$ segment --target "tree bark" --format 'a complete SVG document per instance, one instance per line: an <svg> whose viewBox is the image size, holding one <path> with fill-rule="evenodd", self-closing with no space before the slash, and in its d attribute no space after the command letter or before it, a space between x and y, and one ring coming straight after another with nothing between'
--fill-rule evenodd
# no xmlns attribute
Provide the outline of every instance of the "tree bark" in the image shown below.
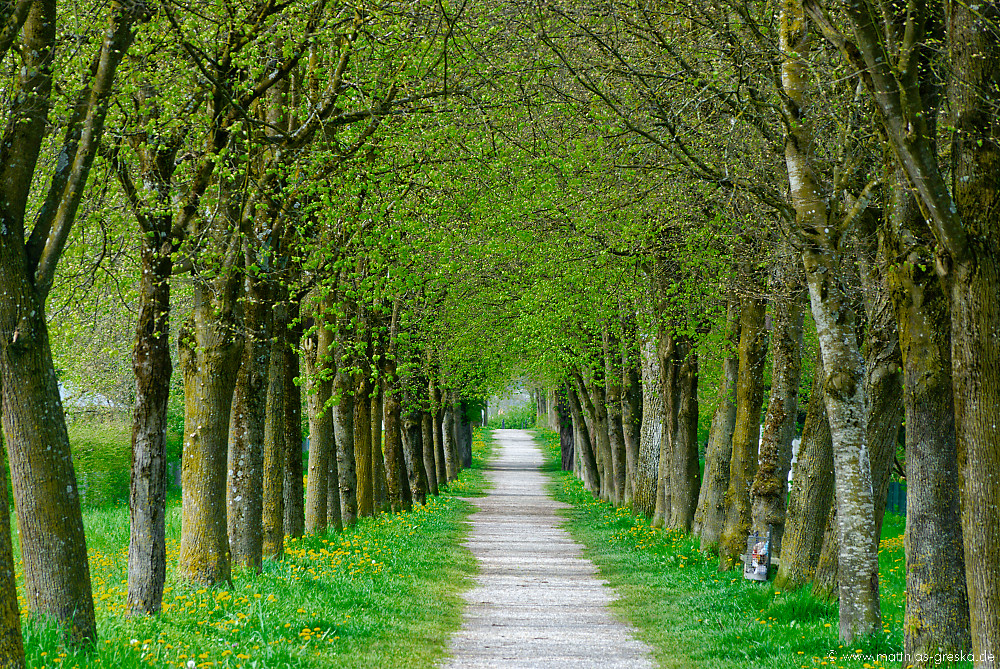
<svg viewBox="0 0 1000 669"><path fill-rule="evenodd" d="M227 524L232 563L259 573L262 563L262 541L264 431L270 360L273 302L270 289L262 280L247 273L244 279L244 347L232 403L227 468Z"/></svg>
<svg viewBox="0 0 1000 669"><path fill-rule="evenodd" d="M993 0L977 7L953 1L946 3L949 47L954 74L948 94L955 127L952 145L952 185L957 212L965 228L965 249L952 254L954 268L950 282L952 340L952 361L963 536L973 652L980 656L991 652L994 659L976 663L977 669L1000 667L1000 521L1000 420L1000 340L1000 206L1000 130L996 110L996 92L1000 86L1000 49L995 28L1000 17L1000 3ZM950 240L944 239L945 248L953 248Z"/></svg>
<svg viewBox="0 0 1000 669"><path fill-rule="evenodd" d="M701 551L716 550L725 520L725 496L728 490L733 435L736 419L736 391L738 378L739 358L737 353L739 345L740 317L739 300L734 296L730 296L727 308L726 335L726 344L729 348L727 356L723 359L718 396L718 405L713 416L705 458L704 478L700 493L692 531L700 537Z"/></svg>
<svg viewBox="0 0 1000 669"><path fill-rule="evenodd" d="M327 464L326 489L326 524L327 530L342 531L345 523L341 502L339 465L337 456L338 448L335 428L333 422L334 407L328 407L327 412L331 417L327 423L327 439L329 440Z"/></svg>
<svg viewBox="0 0 1000 669"><path fill-rule="evenodd" d="M14 569L10 522L10 512L8 508L7 470L7 462L4 452L4 446L0 443L0 667L15 669L22 669L25 665L24 651Z"/></svg>
<svg viewBox="0 0 1000 669"><path fill-rule="evenodd" d="M399 436L395 443L396 449L396 459L399 464L400 476L401 510L408 511L412 510L413 504L413 492L409 482L409 477L410 473L407 466L404 443L405 433L405 426L403 417L401 412L397 425L399 426Z"/></svg>
<svg viewBox="0 0 1000 669"><path fill-rule="evenodd" d="M354 408L354 439L356 458L356 469L358 496L358 514L363 517L369 517L373 515L375 510L372 444L371 385L370 376L365 369L358 376L356 384Z"/></svg>
<svg viewBox="0 0 1000 669"><path fill-rule="evenodd" d="M761 536L771 535L770 544L774 553L780 551L786 518L788 491L788 473L791 466L792 448L798 409L798 393L801 375L801 353L803 334L802 283L793 250L786 244L782 244L779 252L784 256L776 261L771 281L773 318L771 390L759 450L759 466L751 487L752 509L751 530Z"/></svg>
<svg viewBox="0 0 1000 669"><path fill-rule="evenodd" d="M377 383L377 392L373 396L371 402L372 432L372 459L373 485L376 513L381 513L389 509L388 492L382 442L383 429L384 397L384 384L380 379Z"/></svg>
<svg viewBox="0 0 1000 669"><path fill-rule="evenodd" d="M448 478L447 462L444 450L443 427L443 412L441 392L431 379L429 383L429 393L431 400L431 409L433 420L433 445L436 470L439 489L447 486Z"/></svg>
<svg viewBox="0 0 1000 669"><path fill-rule="evenodd" d="M782 84L785 94L783 105L788 124L785 148L786 164L811 301L812 311L827 373L824 392L834 451L839 555L840 637L846 642L880 632L881 618L870 454L865 444L866 424L863 364L856 337L853 310L844 288L842 244L845 225L852 223L850 211L842 218L830 208L828 200L817 182L807 152L812 141L809 120L803 112L810 81L805 60L810 49L807 24L800 0L786 0L782 8L780 36ZM851 211L865 211L868 194L863 191Z"/></svg>
<svg viewBox="0 0 1000 669"><path fill-rule="evenodd" d="M264 435L262 530L262 554L265 559L281 560L283 556L284 528L284 493L283 489L285 470L284 460L285 454L284 396L285 378L288 372L284 349L288 346L287 337L288 328L287 305L282 303L274 311L274 337L271 350L266 401L266 411Z"/></svg>
<svg viewBox="0 0 1000 669"><path fill-rule="evenodd" d="M178 572L181 579L207 586L232 580L226 512L226 464L230 413L236 376L240 364L243 342L231 320L232 307L236 299L239 282L228 277L221 293L199 281L195 286L195 303L192 315L181 330L179 337L179 355L184 377L185 403L185 430L182 471L182 533Z"/></svg>
<svg viewBox="0 0 1000 669"><path fill-rule="evenodd" d="M401 390L395 375L396 366L394 361L384 362L384 373L386 385L384 399L384 452L389 502L391 510L395 513L403 510L402 477L406 476L405 466L399 456L402 451L400 426L401 420Z"/></svg>
<svg viewBox="0 0 1000 669"><path fill-rule="evenodd" d="M24 573L24 588L28 610L35 615L54 620L65 626L68 640L76 644L96 639L96 632L91 585L79 495L51 352L43 305L24 270L23 246L17 249L19 240L15 234L0 235L0 265L4 296L0 303L0 368L2 379L3 425L10 463ZM0 211L4 226L15 225Z"/></svg>
<svg viewBox="0 0 1000 669"><path fill-rule="evenodd" d="M952 373L963 531L973 653L982 656L1000 647L1000 545L994 540L1000 531L1000 435L995 418L1000 402L1000 347L994 342L1000 327L1000 228L996 203L1000 181L996 167L1000 160L994 111L989 93L1000 83L1000 45L989 28L1000 13L996 1L974 7L951 2L945 4L946 37L953 75L949 87L949 106L953 127L951 189L947 185L938 164L939 156L928 124L934 120L933 110L925 108L918 87L938 74L918 56L928 36L924 33L937 19L938 6L930 3L908 7L904 17L882 15L897 32L900 45L905 38L907 58L896 68L891 66L892 30L885 30L869 3L854 3L847 7L857 45L857 67L867 73L863 79L879 109L881 122L901 168L905 171L937 244L935 267L949 296L952 334ZM996 658L975 664L978 669L997 666Z"/></svg>
<svg viewBox="0 0 1000 669"><path fill-rule="evenodd" d="M889 247L884 254L906 258L906 262L889 265L886 278L894 306L902 359L902 384L905 419L907 502L905 544L906 566L906 608L904 620L904 651L912 657L965 651L970 648L969 611L961 521L952 375L949 299L934 272L934 245L903 174L896 174L897 185L882 244Z"/></svg>
<svg viewBox="0 0 1000 669"><path fill-rule="evenodd" d="M689 338L682 336L671 336L671 352L669 363L670 384L664 394L666 399L666 414L671 442L670 484L671 489L669 527L689 534L691 529L699 495L701 478L697 438L698 416L697 388L698 382L698 362L696 352Z"/></svg>
<svg viewBox="0 0 1000 669"><path fill-rule="evenodd" d="M631 504L634 498L639 461L639 454L643 407L642 384L640 370L632 356L623 353L623 369L622 422L625 447L626 474L625 495L625 504Z"/></svg>
<svg viewBox="0 0 1000 669"><path fill-rule="evenodd" d="M875 549L877 553L880 538L892 465L895 459L899 434L903 416L903 384L902 361L896 320L887 285L886 267L890 266L896 254L886 255L887 249L877 243L877 220L874 212L867 212L860 217L857 265L862 285L865 315L865 339L862 351L865 361L866 434L865 441L871 455L873 501L875 516Z"/></svg>
<svg viewBox="0 0 1000 669"><path fill-rule="evenodd" d="M651 525L655 527L664 527L670 519L673 487L671 481L672 463L674 459L673 449L674 443L672 430L675 423L675 417L671 416L671 411L676 409L676 402L671 402L672 383L676 378L676 369L671 365L672 345L666 324L661 321L658 327L656 351L660 376L658 380L659 393L663 404L661 438L657 468L656 499Z"/></svg>
<svg viewBox="0 0 1000 669"><path fill-rule="evenodd" d="M332 357L333 345L332 331L323 324L319 324L316 334L306 342L304 351L307 386L307 405L309 428L308 475L305 494L305 531L311 534L326 533L328 517L328 494L330 461L334 456L334 435L332 421L332 408L329 404L332 393L332 377L335 373L334 361Z"/></svg>
<svg viewBox="0 0 1000 669"><path fill-rule="evenodd" d="M583 409L579 396L579 392L571 382L567 387L567 393L574 430L574 451L576 455L576 459L580 464L583 482L586 488L597 498L599 492L599 477L595 455L591 447L591 440L587 424L583 417ZM576 385L580 385L579 380Z"/></svg>
<svg viewBox="0 0 1000 669"><path fill-rule="evenodd" d="M58 20L56 0L42 0L17 7L7 4L3 30L9 37L4 52L18 39L20 66L11 77L0 155L0 283L3 289L0 304L0 373L2 380L2 423L10 460L24 572L24 587L28 610L37 616L52 619L62 627L67 642L77 646L96 639L93 600L79 495L47 330L44 303L76 215L101 138L118 65L133 41L132 27L138 13L131 7L114 3L96 60L72 109L56 170L30 234L26 237L25 220L41 146L46 141Z"/></svg>
<svg viewBox="0 0 1000 669"><path fill-rule="evenodd" d="M592 436L596 436L595 453L600 474L600 498L609 502L613 500L614 487L612 459L609 426L604 383L597 379L587 382L583 377L579 375L583 405L592 418L593 424Z"/></svg>
<svg viewBox="0 0 1000 669"><path fill-rule="evenodd" d="M817 351L808 409L793 474L786 524L780 555L780 564L774 587L784 590L797 588L813 581L823 546L824 535L833 502L834 480L832 443L823 394L823 383L826 377L823 366L821 352Z"/></svg>
<svg viewBox="0 0 1000 669"><path fill-rule="evenodd" d="M624 503L627 462L623 423L622 394L622 382L623 376L618 339L609 330L605 322L602 338L605 370L604 376L605 406L607 418L611 472L608 491L614 506L620 506Z"/></svg>
<svg viewBox="0 0 1000 669"><path fill-rule="evenodd" d="M422 505L426 505L427 481L424 469L422 434L421 413L417 410L412 409L403 416L402 439L403 451L410 491L413 501Z"/></svg>
<svg viewBox="0 0 1000 669"><path fill-rule="evenodd" d="M336 457L338 470L341 512L344 526L351 526L356 523L358 515L358 507L357 490L358 486L356 453L355 448L354 409L355 399L354 395L355 385L351 372L339 367L333 383L339 400L334 409L334 431L336 446ZM343 361L343 353L338 346L337 359Z"/></svg>
<svg viewBox="0 0 1000 669"><path fill-rule="evenodd" d="M159 220L155 230L145 230L140 251L143 271L140 283L139 313L132 356L132 364L136 387L136 399L133 411L131 480L130 485L130 538L128 560L128 595L126 610L129 614L157 614L161 610L166 568L165 525L167 481L166 456L166 420L172 366L169 347L170 277L173 268L168 247L162 244L158 232L169 231L169 216L166 221Z"/></svg>
<svg viewBox="0 0 1000 669"><path fill-rule="evenodd" d="M286 373L284 380L284 440L285 448L283 461L285 466L283 490L284 510L284 526L285 534L291 537L302 537L305 528L304 507L302 435L301 430L301 387L294 382L300 373L300 358L298 350L301 337L301 331L298 325L294 325L289 331L289 341L282 351L285 357ZM293 299L289 305L289 318L291 323L295 324L299 318L300 306L298 299Z"/></svg>
<svg viewBox="0 0 1000 669"><path fill-rule="evenodd" d="M737 412L732 441L732 454L730 462L729 486L725 496L726 517L719 543L720 569L729 569L739 562L739 556L745 552L751 521L750 488L757 469L760 419L763 402L763 374L768 344L767 332L764 326L766 303L762 298L751 295L743 298L740 310L739 366L736 393Z"/></svg>
<svg viewBox="0 0 1000 669"><path fill-rule="evenodd" d="M833 601L839 597L840 589L839 535L840 533L837 521L837 509L836 500L834 499L824 528L820 554L818 560L811 590L812 595L822 600Z"/></svg>
<svg viewBox="0 0 1000 669"><path fill-rule="evenodd" d="M642 365L642 422L640 430L640 440L635 482L633 489L633 507L636 512L647 517L652 517L656 509L659 464L665 412L660 383L660 363L655 344L648 340L643 342L640 350Z"/></svg>
<svg viewBox="0 0 1000 669"><path fill-rule="evenodd" d="M420 417L422 452L423 465L426 480L428 493L438 497L439 489L437 479L436 465L434 456L433 425L433 418L429 411L420 411Z"/></svg>
<svg viewBox="0 0 1000 669"><path fill-rule="evenodd" d="M457 447L455 426L456 420L454 403L451 399L451 391L442 391L443 411L443 421L442 426L443 446L448 482L457 479L460 467L460 460Z"/></svg>
<svg viewBox="0 0 1000 669"><path fill-rule="evenodd" d="M456 442L459 454L459 460L462 468L470 468L472 465L472 426L469 415L469 410L468 401L460 398L455 394L455 416Z"/></svg>
<svg viewBox="0 0 1000 669"><path fill-rule="evenodd" d="M557 397L559 390L558 388L550 388L545 390L547 400L546 404L548 409L547 418L547 425L550 430L554 432L559 432L561 425L557 407L556 405L558 401ZM485 426L485 420L483 424Z"/></svg>
<svg viewBox="0 0 1000 669"><path fill-rule="evenodd" d="M564 384L550 396L551 406L557 414L560 439L560 458L562 471L572 471L574 456L574 434L572 416L570 410L566 385Z"/></svg>

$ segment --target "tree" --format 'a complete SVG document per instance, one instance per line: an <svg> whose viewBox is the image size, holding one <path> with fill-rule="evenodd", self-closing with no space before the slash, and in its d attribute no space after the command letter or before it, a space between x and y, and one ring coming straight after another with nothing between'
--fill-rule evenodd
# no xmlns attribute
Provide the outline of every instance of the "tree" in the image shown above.
<svg viewBox="0 0 1000 669"><path fill-rule="evenodd" d="M900 12L876 12L868 2L845 6L855 40L849 40L817 4L808 4L810 16L862 76L862 80L873 99L888 142L917 199L926 227L938 245L935 269L948 296L951 324L951 356L957 455L962 505L962 527L973 652L981 657L1000 645L1000 553L992 538L1000 528L996 514L987 511L1000 502L999 437L993 416L1000 400L1000 359L990 341L1000 322L997 294L997 253L1000 248L995 209L983 204L994 200L997 188L997 127L986 119L995 118L995 92L998 86L997 3L987 3L974 9L954 2L943 6L923 5ZM926 49L942 22L951 62L947 90L954 128L951 138L951 185L945 182L933 128L936 116L926 93L937 73L926 67ZM995 661L977 663L989 668ZM919 647L915 639L907 644Z"/></svg>
<svg viewBox="0 0 1000 669"><path fill-rule="evenodd" d="M58 263L77 212L93 160L101 140L110 95L118 66L132 42L134 23L141 18L142 6L112 5L103 40L72 107L60 150L61 160L53 174L30 234L25 227L30 194L35 180L52 97L59 20L55 0L22 2L4 8L5 27L0 40L0 55L6 55L16 41L23 63L10 87L17 91L4 110L7 118L0 150L0 259L4 297L0 302L0 372L2 376L3 422L17 510L28 607L32 614L59 622L71 644L92 640L97 636L79 497L51 352L44 307Z"/></svg>

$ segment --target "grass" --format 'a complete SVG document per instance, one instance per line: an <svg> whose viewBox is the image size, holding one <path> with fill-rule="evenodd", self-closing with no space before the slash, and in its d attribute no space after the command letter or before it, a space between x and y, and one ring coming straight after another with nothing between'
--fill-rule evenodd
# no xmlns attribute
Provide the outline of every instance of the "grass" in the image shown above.
<svg viewBox="0 0 1000 669"><path fill-rule="evenodd" d="M129 497L129 481L131 458L131 422L125 418L112 416L104 418L81 417L67 421L67 429L83 506L96 508L108 505L125 504ZM167 460L175 465L179 463L182 435L172 432L167 432Z"/></svg>
<svg viewBox="0 0 1000 669"><path fill-rule="evenodd" d="M460 597L475 569L475 559L459 544L468 531L465 519L473 507L460 497L484 494L486 483L482 466L489 456L489 441L478 433L473 443L474 465L449 486L449 491L410 512L365 519L341 534L311 535L286 541L286 558L279 562L266 561L263 573L236 572L231 585L212 588L193 587L174 578L179 548L180 510L176 502L167 508L168 572L163 614L155 617L124 618L127 584L128 508L120 503L85 509L85 521L100 641L91 649L75 652L62 645L58 629L24 622L27 659L29 667L218 667L255 669L295 667L427 667L443 656L447 639L459 626L463 602Z"/></svg>
<svg viewBox="0 0 1000 669"><path fill-rule="evenodd" d="M595 500L572 474L560 471L558 436L548 431L536 432L543 446L555 498L572 506L565 511L566 526L620 597L613 605L618 616L637 627L639 637L651 646L661 667L741 668L752 666L780 669L905 666L890 656L902 652L905 575L903 547L904 517L887 513L879 552L883 623L883 633L845 647L838 639L838 605L815 599L806 588L791 592L776 591L771 582L756 583L745 580L740 572L718 572L718 558L701 553L695 540L678 532L652 529L645 518L632 516L630 509L616 509L607 503ZM970 662L954 666L971 667Z"/></svg>

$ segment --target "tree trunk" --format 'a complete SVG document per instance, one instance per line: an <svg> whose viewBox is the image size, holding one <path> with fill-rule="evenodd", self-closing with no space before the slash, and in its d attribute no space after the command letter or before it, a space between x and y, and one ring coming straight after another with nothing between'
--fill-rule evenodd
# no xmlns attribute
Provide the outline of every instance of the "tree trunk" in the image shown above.
<svg viewBox="0 0 1000 669"><path fill-rule="evenodd" d="M296 324L289 332L288 345L284 347L286 370L284 381L284 440L285 448L283 461L285 469L283 490L284 510L284 526L285 534L291 537L302 537L305 528L304 507L302 436L301 429L301 387L294 382L300 373L300 358L298 350L302 332ZM299 303L296 298L289 303L289 320L294 325L299 317Z"/></svg>
<svg viewBox="0 0 1000 669"><path fill-rule="evenodd" d="M635 482L633 489L633 508L635 512L651 518L656 508L660 452L665 420L665 410L661 390L660 363L655 344L648 340L643 342L641 347L642 373L642 422L640 430L640 440Z"/></svg>
<svg viewBox="0 0 1000 669"><path fill-rule="evenodd" d="M547 413L547 425L550 430L554 432L559 432L561 428L560 418L556 404L559 401L557 397L559 390L550 388L546 390L548 415ZM485 420L483 424L485 426Z"/></svg>
<svg viewBox="0 0 1000 669"><path fill-rule="evenodd" d="M237 378L231 410L227 473L227 521L230 550L232 563L259 573L262 563L262 534L264 433L270 360L273 301L269 289L261 280L247 275L244 281L244 321L245 337L242 360Z"/></svg>
<svg viewBox="0 0 1000 669"><path fill-rule="evenodd" d="M285 379L288 372L284 350L287 346L287 306L283 304L275 308L274 337L271 351L266 400L266 412L264 437L263 487L262 532L262 554L265 559L278 560L283 558L284 526L284 495L283 487L285 471L284 459L285 455L284 395Z"/></svg>
<svg viewBox="0 0 1000 669"><path fill-rule="evenodd" d="M535 427L539 426L543 420L547 420L548 414L547 397L545 389L541 387L537 387L533 392L536 402L536 414Z"/></svg>
<svg viewBox="0 0 1000 669"><path fill-rule="evenodd" d="M339 367L334 380L335 390L339 397L339 401L334 408L334 428L337 466L339 474L339 485L341 510L344 526L353 526L358 518L357 479L354 420L355 386L351 373ZM343 360L342 352L338 349L337 360Z"/></svg>
<svg viewBox="0 0 1000 669"><path fill-rule="evenodd" d="M602 339L605 369L604 380L605 399L611 464L611 474L608 491L614 506L620 506L624 503L627 462L623 423L622 396L622 381L623 377L618 339L608 331L607 325L604 324Z"/></svg>
<svg viewBox="0 0 1000 669"><path fill-rule="evenodd" d="M840 636L845 641L878 632L881 621L878 590L878 568L870 455L865 443L866 427L863 364L855 335L854 316L839 276L841 260L838 251L807 249L803 254L810 291L812 309L827 375L824 392L833 443L836 483L840 585ZM803 197L795 207L801 212L813 211L821 201L818 191L809 189L816 199Z"/></svg>
<svg viewBox="0 0 1000 669"><path fill-rule="evenodd" d="M834 451L839 555L840 637L846 642L880 632L881 617L870 455L864 441L866 434L866 405L863 373L864 367L855 332L854 315L844 285L842 244L845 225L853 223L849 218L842 220L829 206L828 185L818 186L807 152L812 140L809 119L803 112L811 80L805 63L810 47L807 24L801 2L788 0L782 8L780 37L784 113L789 122L785 146L786 164L811 300L811 305L827 375L824 392ZM865 192L852 210L865 209Z"/></svg>
<svg viewBox="0 0 1000 669"><path fill-rule="evenodd" d="M459 460L462 468L470 468L472 465L472 427L469 415L469 411L468 400L460 399L456 395L454 400L455 404L455 416L456 442L459 454Z"/></svg>
<svg viewBox="0 0 1000 669"><path fill-rule="evenodd" d="M946 2L949 46L954 74L948 96L955 127L951 152L954 201L966 232L964 252L953 254L954 270L950 279L953 377L963 536L973 652L979 656L992 652L993 660L977 661L976 669L1000 667L1000 541L1000 427L1000 340L1000 206L1000 137L996 109L996 92L1000 86L1000 49L995 28L1000 17L1000 4L994 0L977 6L955 2Z"/></svg>
<svg viewBox="0 0 1000 669"><path fill-rule="evenodd" d="M384 376L386 385L384 397L384 453L389 503L392 512L397 513L403 510L402 479L406 475L405 466L399 455L402 451L401 438L401 389L395 376L396 365L394 361L389 361L384 364Z"/></svg>
<svg viewBox="0 0 1000 669"><path fill-rule="evenodd" d="M858 246L858 267L864 296L865 322L865 338L863 349L865 364L866 430L865 442L870 453L875 527L874 540L876 553L880 539L892 464L895 459L899 433L903 415L903 385L902 362L896 320L887 285L886 268L892 264L891 257L886 257L887 248L878 249L875 212L866 212L860 219L860 240Z"/></svg>
<svg viewBox="0 0 1000 669"><path fill-rule="evenodd" d="M10 512L8 508L7 463L4 453L4 446L0 443L0 667L15 669L23 669L25 662L21 625L15 578L11 537Z"/></svg>
<svg viewBox="0 0 1000 669"><path fill-rule="evenodd" d="M17 250L12 248L16 235L0 234L0 265L5 296L0 302L0 369L2 373L3 429L10 462L24 575L24 589L28 610L35 615L54 620L65 626L69 642L76 644L96 638L91 585L79 495L51 353L43 308L30 281L24 278L23 265L12 267L11 259L17 259Z"/></svg>
<svg viewBox="0 0 1000 669"><path fill-rule="evenodd" d="M820 558L824 536L833 502L834 482L832 444L823 393L824 372L821 353L817 351L809 405L793 473L789 504L780 556L780 564L774 587L784 590L797 588L813 581Z"/></svg>
<svg viewBox="0 0 1000 669"><path fill-rule="evenodd" d="M420 417L422 452L423 464L427 487L429 493L435 496L439 496L439 491L434 453L433 426L433 418L429 411L420 411Z"/></svg>
<svg viewBox="0 0 1000 669"><path fill-rule="evenodd" d="M304 352L307 387L307 407L309 427L308 474L305 495L305 531L315 535L326 532L329 513L328 508L328 496L330 460L335 457L334 434L332 422L332 408L328 406L332 392L332 375L336 374L332 356L333 336L329 328L321 324L311 341L307 340Z"/></svg>
<svg viewBox="0 0 1000 669"><path fill-rule="evenodd" d="M588 413L592 416L593 424L593 431L596 435L595 453L600 473L600 498L606 501L612 501L614 492L613 469L608 415L604 384L599 380L595 379L588 383L581 377L583 392L581 396Z"/></svg>
<svg viewBox="0 0 1000 669"><path fill-rule="evenodd" d="M404 420L401 413L398 421L399 431L399 436L395 444L397 450L396 457L400 470L400 478L401 510L408 511L412 510L413 502L413 495L409 480L410 473L407 466L404 443L405 435L405 429Z"/></svg>
<svg viewBox="0 0 1000 669"><path fill-rule="evenodd" d="M327 424L329 447L329 452L326 481L326 523L327 529L342 532L345 521L342 508L341 496L339 483L340 479L339 466L337 455L338 447L336 440L336 431L334 425L334 407L328 407L327 412L331 417Z"/></svg>
<svg viewBox="0 0 1000 669"><path fill-rule="evenodd" d="M669 384L672 377L669 360L668 336L661 323L656 348L660 377L658 381L659 392L663 405L661 436L657 469L655 505L651 525L655 527L665 527L670 517L672 488L670 477L673 458L673 435L671 431L674 421L670 415L672 406L668 396L671 391Z"/></svg>
<svg viewBox="0 0 1000 669"><path fill-rule="evenodd" d="M132 363L136 387L136 399L133 412L131 481L130 486L130 538L128 558L128 595L126 610L128 614L157 614L161 610L166 566L165 525L167 481L166 456L166 420L172 366L169 347L170 277L172 265L169 253L161 253L160 237L144 234L142 240L141 256L143 271L140 284L139 313L132 356Z"/></svg>
<svg viewBox="0 0 1000 669"><path fill-rule="evenodd" d="M79 495L47 330L44 303L77 212L101 138L118 65L130 47L134 34L132 27L140 12L123 5L111 5L109 22L81 95L68 112L71 119L61 148L53 147L52 156L60 156L47 194L33 193L44 201L26 239L25 213L36 179L40 147L46 139L51 97L59 20L56 1L48 0L15 6L9 3L3 9L6 47L17 49L21 65L7 79L11 91L3 107L7 116L0 149L0 367L3 431L9 454L19 531L27 608L38 618L54 620L71 646L96 640L93 600Z"/></svg>
<svg viewBox="0 0 1000 669"><path fill-rule="evenodd" d="M591 447L591 440L587 424L583 417L583 409L577 389L570 382L567 386L567 393L574 431L574 451L581 468L583 484L596 497L599 492L599 477L595 455Z"/></svg>
<svg viewBox="0 0 1000 669"><path fill-rule="evenodd" d="M199 282L195 287L195 305L192 315L181 330L179 337L179 355L184 377L185 405L185 428L182 471L182 532L178 572L180 579L207 586L232 580L226 512L226 469L229 423L235 381L240 363L243 343L231 321L231 305L235 302L238 282L229 279L222 295L223 307L219 308L213 298L215 290Z"/></svg>
<svg viewBox="0 0 1000 669"><path fill-rule="evenodd" d="M623 353L623 369L622 422L625 447L626 473L625 494L625 504L633 503L638 467L643 405L642 386L639 367L635 363L631 356Z"/></svg>
<svg viewBox="0 0 1000 669"><path fill-rule="evenodd" d="M574 436L573 423L565 384L550 396L551 406L557 412L560 440L560 458L562 471L572 471L574 455Z"/></svg>
<svg viewBox="0 0 1000 669"><path fill-rule="evenodd" d="M840 532L837 520L837 511L836 500L834 499L824 529L820 553L811 590L812 595L822 600L833 601L839 597L840 590L839 545L839 536Z"/></svg>
<svg viewBox="0 0 1000 669"><path fill-rule="evenodd" d="M670 485L671 489L669 526L685 533L690 533L698 500L701 481L697 438L698 416L697 388L698 378L698 364L696 352L688 337L672 336L672 351L669 362L671 380L666 397L666 411L671 439Z"/></svg>
<svg viewBox="0 0 1000 669"><path fill-rule="evenodd" d="M889 265L886 278L895 309L902 360L902 384L905 419L907 502L905 544L906 566L906 608L904 620L904 651L912 657L967 651L970 647L969 614L961 520L952 376L949 300L934 272L934 244L903 175L898 173L892 211L882 243L889 247L884 254L906 258L906 262Z"/></svg>
<svg viewBox="0 0 1000 669"><path fill-rule="evenodd" d="M363 370L358 376L354 406L354 439L356 458L356 468L358 499L358 514L363 517L369 517L374 515L374 480L372 468L373 464L372 446L371 393L372 389L367 370Z"/></svg>
<svg viewBox="0 0 1000 669"><path fill-rule="evenodd" d="M692 531L700 537L700 546L703 551L716 549L725 520L725 496L728 490L733 435L736 421L736 393L739 364L738 350L739 344L740 318L739 300L734 296L730 296L727 309L726 342L729 354L723 359L718 396L718 405L713 416L705 458L704 479L699 495L699 500Z"/></svg>
<svg viewBox="0 0 1000 669"><path fill-rule="evenodd" d="M456 420L453 401L451 401L450 392L442 392L443 410L443 421L442 426L443 446L448 482L456 479L459 473L460 463L455 434L456 436L455 426Z"/></svg>
<svg viewBox="0 0 1000 669"><path fill-rule="evenodd" d="M802 283L793 250L786 243L780 246L781 259L776 260L771 282L773 318L771 390L759 450L759 467L751 487L752 507L751 531L765 537L771 531L770 545L773 553L779 552L785 527L788 495L788 473L791 466L792 448L798 409L798 396L801 374L801 353L803 333Z"/></svg>
<svg viewBox="0 0 1000 669"><path fill-rule="evenodd" d="M764 326L766 302L755 296L747 296L742 301L740 312L739 365L736 392L736 419L733 432L729 484L725 499L726 517L719 543L720 569L729 569L739 562L739 556L745 552L751 523L750 488L758 466L758 448L761 410L763 405L763 374L768 344L767 332Z"/></svg>
<svg viewBox="0 0 1000 669"><path fill-rule="evenodd" d="M413 501L422 505L426 505L427 481L424 471L421 417L420 411L411 409L404 415L402 430L402 440L404 459L410 491ZM412 406L411 402L406 403Z"/></svg>
<svg viewBox="0 0 1000 669"><path fill-rule="evenodd" d="M443 426L443 413L441 392L431 379L429 383L429 395L431 399L431 408L433 420L433 445L436 470L439 489L447 486L448 474L444 449Z"/></svg>
<svg viewBox="0 0 1000 669"><path fill-rule="evenodd" d="M952 337L952 372L963 533L973 653L981 657L1000 648L1000 544L996 541L1000 525L1000 437L995 418L1000 404L1000 347L995 344L1000 325L1000 228L996 203L1000 187L997 166L1000 161L992 93L1000 83L1000 45L992 28L1000 12L997 2L973 5L948 1L943 8L950 62L949 113L953 126L951 188L945 183L929 123L935 111L922 105L917 86L932 81L938 72L919 57L927 41L923 31L937 19L934 3L908 5L904 17L888 16L891 28L917 42L905 44L907 56L900 70L890 64L886 42L893 32L876 23L875 10L867 3L851 3L847 8L867 76L863 79L879 107L881 123L917 197L936 241L935 266L949 296ZM997 667L996 658L976 662L977 669ZM915 35L910 26L921 26Z"/></svg>
<svg viewBox="0 0 1000 669"><path fill-rule="evenodd" d="M373 490L375 501L376 514L389 510L388 497L388 491L382 443L384 402L384 384L381 380L377 382L377 392L373 396L371 402L372 434L372 456Z"/></svg>

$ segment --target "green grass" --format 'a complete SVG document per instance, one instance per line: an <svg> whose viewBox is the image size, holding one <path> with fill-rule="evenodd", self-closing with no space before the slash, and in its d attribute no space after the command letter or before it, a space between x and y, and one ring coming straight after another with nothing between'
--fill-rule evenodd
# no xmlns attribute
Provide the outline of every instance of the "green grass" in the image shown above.
<svg viewBox="0 0 1000 669"><path fill-rule="evenodd" d="M131 423L122 417L92 418L86 417L67 421L67 429L83 507L97 508L107 505L126 504L129 497L129 481L131 458ZM179 463L182 439L180 434L167 432L167 458L169 462Z"/></svg>
<svg viewBox="0 0 1000 669"><path fill-rule="evenodd" d="M180 530L180 508L172 503L167 513L168 571L164 610L158 617L125 619L128 509L120 503L84 510L100 640L93 649L77 652L63 647L57 630L24 622L25 644L29 667L112 667L119 669L150 666L255 668L316 667L428 667L442 657L447 639L459 626L463 602L458 594L469 586L476 560L459 544L468 532L465 520L473 506L461 497L484 494L486 482L482 466L489 456L489 441L478 432L473 445L474 465L450 485L447 492L411 512L365 519L341 534L313 535L287 541L285 560L265 563L263 573L237 572L230 587L194 588L175 579Z"/></svg>
<svg viewBox="0 0 1000 669"><path fill-rule="evenodd" d="M902 535L905 519L895 514L886 514L880 548L880 575L884 630L874 638L845 647L837 640L838 606L812 597L806 587L793 592L776 591L771 582L761 584L745 580L740 572L718 572L718 558L701 553L696 542L688 535L651 528L645 518L632 516L630 509L616 509L604 502L595 500L572 474L559 471L558 436L548 431L536 432L543 446L555 498L571 505L565 512L566 526L620 597L613 606L620 618L635 624L640 638L652 647L661 667L800 669L804 667L864 667L901 666L899 661L876 660L875 655L901 653L905 578ZM853 658L854 652L871 656L866 658Z"/></svg>

